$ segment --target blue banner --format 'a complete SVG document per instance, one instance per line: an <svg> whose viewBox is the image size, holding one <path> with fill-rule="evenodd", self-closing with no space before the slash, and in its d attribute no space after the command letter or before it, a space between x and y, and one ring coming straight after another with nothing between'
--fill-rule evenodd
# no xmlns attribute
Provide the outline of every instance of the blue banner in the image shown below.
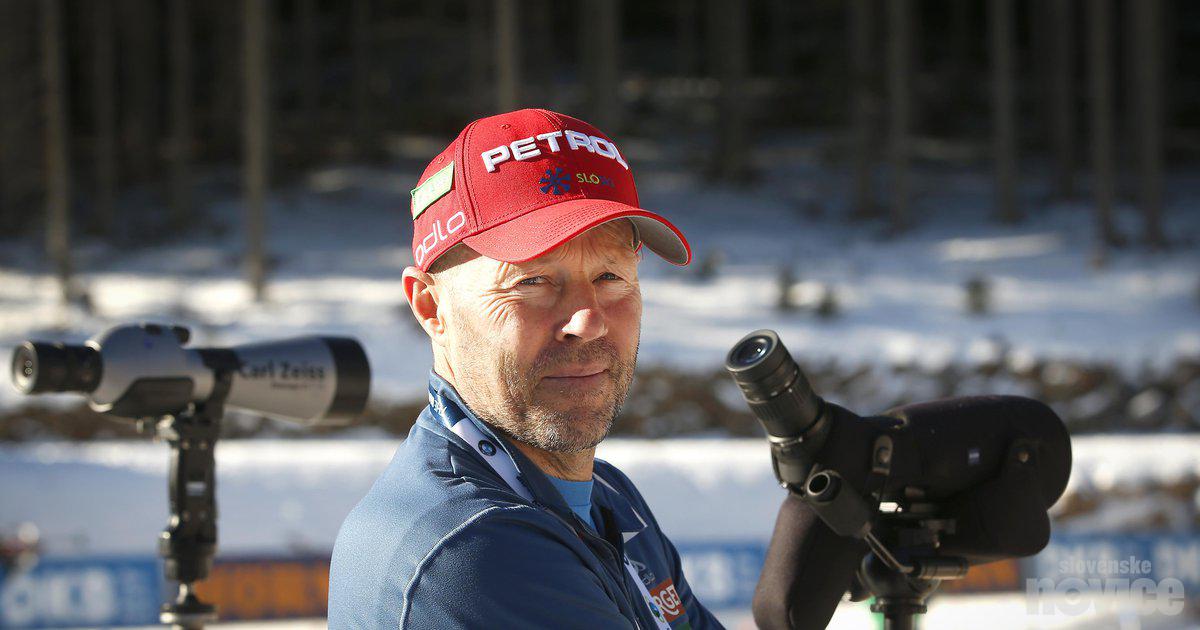
<svg viewBox="0 0 1200 630"><path fill-rule="evenodd" d="M35 560L31 566L0 568L0 628L96 627L158 624L159 605L164 601L165 584L159 557L100 557L78 558L44 557Z"/></svg>
<svg viewBox="0 0 1200 630"><path fill-rule="evenodd" d="M713 542L703 543L693 542L678 545L684 573L697 599L710 609L715 609L750 606L757 581L766 556L766 544L759 542Z"/></svg>
<svg viewBox="0 0 1200 630"><path fill-rule="evenodd" d="M1147 578L1155 582L1170 578L1181 581L1189 596L1200 592L1200 535L1186 533L1182 534L1055 534L1046 548L1036 556L1025 560L1022 573L1025 578L1079 578L1083 579L1126 578L1132 579Z"/></svg>
<svg viewBox="0 0 1200 630"><path fill-rule="evenodd" d="M159 607L166 599L168 585L163 578L160 557L43 558L28 568L0 570L0 628L108 627L157 624ZM1020 562L1020 578L1146 578L1158 582L1169 577L1181 581L1190 597L1200 592L1200 536L1189 534L1055 534L1044 552ZM205 600L218 604L227 619L284 618L294 616L316 616L322 613L328 578L328 557L285 556L253 558L217 558L211 578L201 585ZM683 542L678 547L685 573L698 599L711 609L749 608L766 554L766 542ZM1014 590L1022 588L1023 583L1008 586Z"/></svg>

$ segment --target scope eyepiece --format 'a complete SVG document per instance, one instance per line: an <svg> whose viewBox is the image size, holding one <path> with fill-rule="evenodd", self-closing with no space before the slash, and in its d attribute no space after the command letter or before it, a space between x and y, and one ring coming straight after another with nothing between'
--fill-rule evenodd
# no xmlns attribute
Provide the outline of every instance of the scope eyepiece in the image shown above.
<svg viewBox="0 0 1200 630"><path fill-rule="evenodd" d="M769 354L774 347L777 339L770 336L756 334L744 340L734 347L729 356L730 363L735 365L748 368L753 366Z"/></svg>
<svg viewBox="0 0 1200 630"><path fill-rule="evenodd" d="M90 393L97 389L102 373L102 364L99 352L90 346L42 342L25 342L14 350L11 367L12 383L21 393L28 394L51 392L67 392Z"/></svg>
<svg viewBox="0 0 1200 630"><path fill-rule="evenodd" d="M771 436L778 438L796 438L805 432L820 416L822 401L813 391L805 376L780 340L777 333L767 328L749 333L733 346L726 358L725 367L739 387L748 404Z"/></svg>

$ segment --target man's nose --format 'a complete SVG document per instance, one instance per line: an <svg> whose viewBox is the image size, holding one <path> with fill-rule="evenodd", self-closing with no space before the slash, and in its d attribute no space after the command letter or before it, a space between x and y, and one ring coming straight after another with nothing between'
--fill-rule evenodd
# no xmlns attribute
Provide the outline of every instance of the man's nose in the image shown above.
<svg viewBox="0 0 1200 630"><path fill-rule="evenodd" d="M585 342L607 335L607 323L603 308L598 301L595 288L590 285L586 288L572 292L574 297L569 308L569 317L565 324L557 331L556 338L560 341L566 341L575 336Z"/></svg>

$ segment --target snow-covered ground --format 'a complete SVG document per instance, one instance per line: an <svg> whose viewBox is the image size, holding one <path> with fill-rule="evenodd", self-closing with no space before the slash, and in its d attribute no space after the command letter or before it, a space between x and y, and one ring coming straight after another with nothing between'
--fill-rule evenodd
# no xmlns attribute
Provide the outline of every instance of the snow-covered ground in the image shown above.
<svg viewBox="0 0 1200 630"><path fill-rule="evenodd" d="M44 552L59 555L90 554L154 554L156 536L165 524L168 450L164 444L115 441L86 443L48 443L0 446L0 527L11 531L19 522L32 522L40 529ZM386 465L400 442L393 440L252 440L229 440L218 445L217 460L222 554L328 552L342 520ZM664 530L675 540L686 543L721 541L765 542L769 537L783 492L775 483L765 440L699 439L659 440L611 439L602 444L597 455L627 472L647 498ZM1067 493L1164 485L1200 476L1200 436L1084 436L1075 438L1073 470Z"/></svg>
<svg viewBox="0 0 1200 630"><path fill-rule="evenodd" d="M166 520L167 449L164 445L141 442L60 443L0 446L0 530L13 531L19 523L34 523L40 532L43 553L49 556L155 556L155 541ZM269 440L251 439L222 442L217 449L220 557L313 555L328 554L341 521L391 459L398 440ZM689 550L727 544L763 547L770 535L782 493L772 477L766 443L760 440L702 439L650 440L612 439L601 445L599 455L626 471L646 497L661 524L688 559L685 565L698 592L716 601L748 601L758 568L726 574L690 555ZM1083 436L1074 439L1074 463L1068 494L1170 484L1200 476L1200 436ZM1117 602L1070 614L1056 609L1032 615L1024 592L982 596L944 596L935 599L924 628L1182 628L1186 617L1159 618L1139 616L1127 603ZM864 604L845 604L834 619L833 628L860 628L873 622ZM731 627L752 627L747 607L718 608L721 619ZM318 621L269 627L302 628L320 626ZM745 583L728 584L732 576Z"/></svg>
<svg viewBox="0 0 1200 630"><path fill-rule="evenodd" d="M898 363L928 366L988 360L1002 338L1014 361L1051 356L1110 361L1131 370L1200 355L1200 181L1190 173L1169 177L1166 220L1175 248L1152 255L1138 248L1117 250L1102 270L1092 266L1095 238L1087 203L1044 204L1036 178L1022 192L1029 219L1016 227L990 223L990 182L985 171L917 169L913 229L895 239L883 239L881 224L844 222L844 177L820 163L812 141L785 139L755 149L763 178L747 188L709 187L679 166L678 152L629 142L644 207L663 212L688 235L696 260L690 268L676 268L648 252L641 267L644 312L640 362L694 370L718 368L731 345L749 330L775 328L799 361L836 357L844 364ZM95 312L58 306L56 282L41 259L37 238L0 242L0 352L29 337L81 340L117 323L145 320L190 324L197 344L222 345L311 333L349 334L362 340L373 367L373 397L390 401L419 399L431 358L428 341L413 321L403 297L400 272L411 260L411 228L406 211L414 169L326 168L270 197L268 248L275 260L266 303L255 304L236 264L241 250L239 203L230 190L206 205L208 215L229 229L223 236L198 235L126 250L84 240L76 250L76 265ZM841 317L823 321L807 311L776 312L781 266L790 266L796 280L791 292L802 305L831 286L841 307ZM992 288L992 314L980 317L965 315L964 283L973 276L985 277ZM1117 221L1127 236L1138 236L1136 213L1121 206ZM0 409L20 403L4 371L0 378ZM721 259L711 280L696 278L702 260Z"/></svg>

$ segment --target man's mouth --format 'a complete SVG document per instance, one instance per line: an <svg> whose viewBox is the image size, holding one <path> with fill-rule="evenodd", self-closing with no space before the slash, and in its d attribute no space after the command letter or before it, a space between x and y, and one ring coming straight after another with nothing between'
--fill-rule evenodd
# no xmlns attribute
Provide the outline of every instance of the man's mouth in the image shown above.
<svg viewBox="0 0 1200 630"><path fill-rule="evenodd" d="M544 377L545 382L555 385L576 386L589 386L600 383L607 377L608 369L596 367L585 367L559 370L554 374Z"/></svg>

